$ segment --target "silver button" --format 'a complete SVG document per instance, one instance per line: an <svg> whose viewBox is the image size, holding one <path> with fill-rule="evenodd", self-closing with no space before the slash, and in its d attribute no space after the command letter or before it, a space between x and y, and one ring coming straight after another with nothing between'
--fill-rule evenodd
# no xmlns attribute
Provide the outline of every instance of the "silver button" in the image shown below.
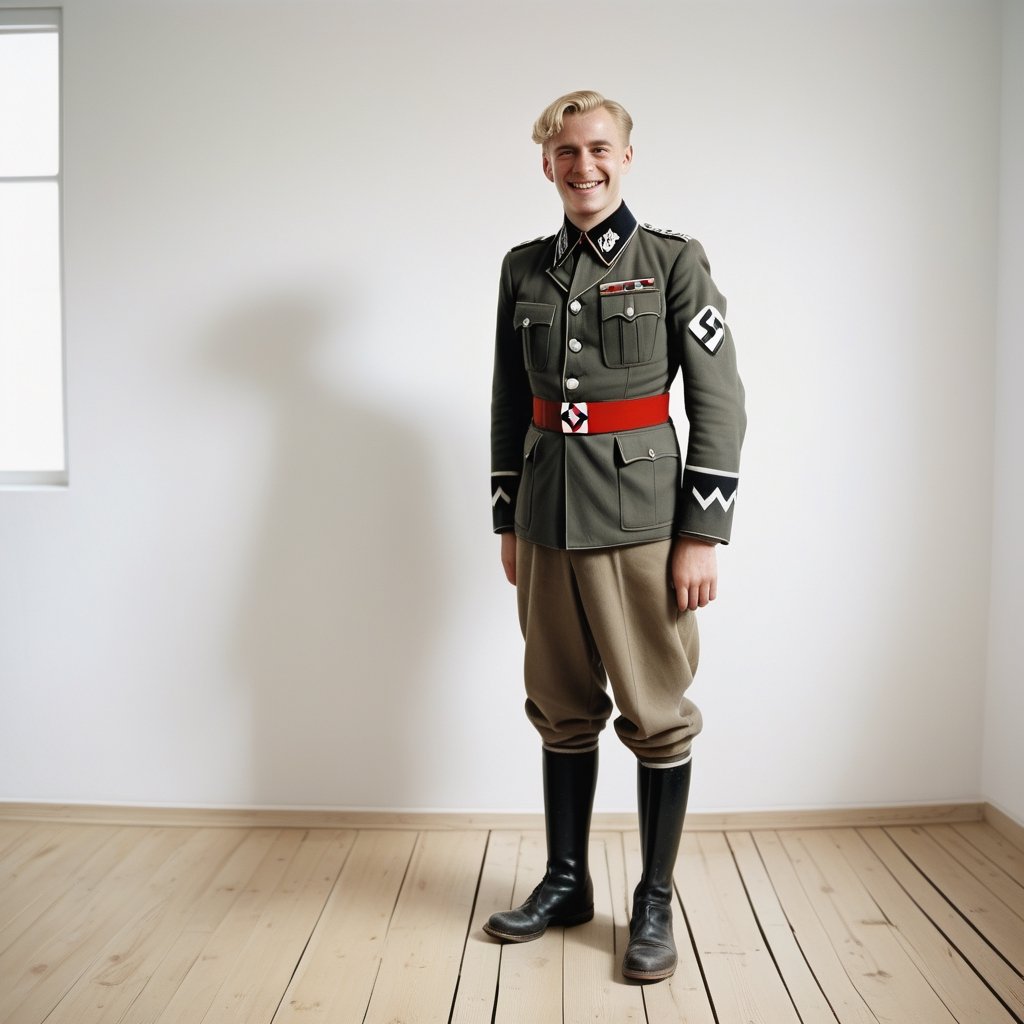
<svg viewBox="0 0 1024 1024"><path fill-rule="evenodd" d="M581 351L582 347L581 342L577 339L574 338L569 340L568 346L571 351L575 353Z"/></svg>
<svg viewBox="0 0 1024 1024"><path fill-rule="evenodd" d="M566 388L569 390L574 390L578 388L579 384L579 380L575 378L568 378L566 381Z"/></svg>
<svg viewBox="0 0 1024 1024"><path fill-rule="evenodd" d="M627 307L625 312L627 316L633 316L634 314L634 307L630 306L631 307ZM523 321L526 322L528 321Z"/></svg>
<svg viewBox="0 0 1024 1024"><path fill-rule="evenodd" d="M569 308L572 314L577 314L581 311L581 303L577 300L573 300L570 304Z"/></svg>
<svg viewBox="0 0 1024 1024"><path fill-rule="evenodd" d="M653 449L649 449L649 455L651 458L655 458L656 454L654 449L652 448Z"/></svg>
<svg viewBox="0 0 1024 1024"><path fill-rule="evenodd" d="M530 323L530 319L528 317L524 317L522 321L522 326L524 327L528 327Z"/></svg>

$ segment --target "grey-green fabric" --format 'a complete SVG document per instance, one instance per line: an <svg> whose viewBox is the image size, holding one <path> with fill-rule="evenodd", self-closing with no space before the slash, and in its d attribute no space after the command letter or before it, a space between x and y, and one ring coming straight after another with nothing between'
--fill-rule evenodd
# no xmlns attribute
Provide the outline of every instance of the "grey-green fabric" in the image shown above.
<svg viewBox="0 0 1024 1024"><path fill-rule="evenodd" d="M733 339L725 317L727 302L711 278L707 255L696 239L638 224L623 204L614 216L617 235L598 236L602 226L582 237L575 253L565 254L565 231L513 248L503 260L499 289L492 397L492 502L494 531L513 529L524 539L547 547L574 549L609 547L663 539L680 532L727 543L730 536L746 416ZM680 377L688 426L685 456L672 423L607 434L567 433L538 429L532 422L532 396L560 403L587 403L655 396L665 392ZM622 283L638 290L615 290Z"/></svg>

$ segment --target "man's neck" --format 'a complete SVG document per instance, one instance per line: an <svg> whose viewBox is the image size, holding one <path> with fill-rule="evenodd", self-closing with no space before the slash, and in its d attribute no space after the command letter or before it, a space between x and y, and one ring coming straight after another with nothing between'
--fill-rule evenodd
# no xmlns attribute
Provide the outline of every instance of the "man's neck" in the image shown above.
<svg viewBox="0 0 1024 1024"><path fill-rule="evenodd" d="M618 211L623 204L621 196L615 203L591 216L586 218L581 222L571 217L567 211L564 211L566 220L581 233L587 232L600 225Z"/></svg>

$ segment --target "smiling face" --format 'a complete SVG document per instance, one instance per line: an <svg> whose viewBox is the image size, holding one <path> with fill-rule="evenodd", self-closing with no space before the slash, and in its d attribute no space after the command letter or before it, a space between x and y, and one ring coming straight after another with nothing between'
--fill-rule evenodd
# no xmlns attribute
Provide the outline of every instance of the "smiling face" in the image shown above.
<svg viewBox="0 0 1024 1024"><path fill-rule="evenodd" d="M621 177L628 172L632 158L632 146L626 143L617 124L605 108L599 107L586 113L567 114L564 118L562 130L548 139L543 148L543 169L547 178L555 184L561 198L566 215L576 227L586 230L598 224L617 209L621 201Z"/></svg>

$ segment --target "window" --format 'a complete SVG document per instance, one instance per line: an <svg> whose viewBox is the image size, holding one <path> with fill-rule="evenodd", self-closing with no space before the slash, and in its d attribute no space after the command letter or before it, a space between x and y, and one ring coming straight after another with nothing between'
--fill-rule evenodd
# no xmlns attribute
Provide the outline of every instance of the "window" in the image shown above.
<svg viewBox="0 0 1024 1024"><path fill-rule="evenodd" d="M41 9L0 9L0 484L65 484L67 475L65 424L61 248L60 11Z"/></svg>

